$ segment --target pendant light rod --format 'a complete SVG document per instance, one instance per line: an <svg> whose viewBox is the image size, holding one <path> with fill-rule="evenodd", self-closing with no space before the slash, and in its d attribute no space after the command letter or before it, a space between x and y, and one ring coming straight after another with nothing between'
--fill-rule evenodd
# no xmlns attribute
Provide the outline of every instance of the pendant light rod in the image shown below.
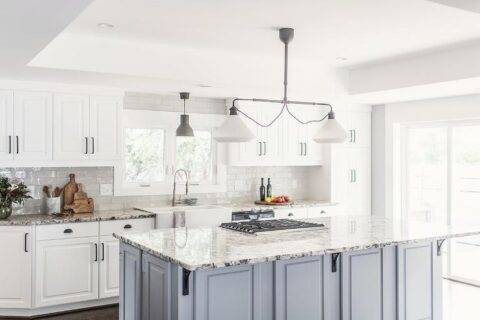
<svg viewBox="0 0 480 320"><path fill-rule="evenodd" d="M289 101L287 96L288 92L288 44L293 40L294 34L294 28L279 28L279 38L284 44L284 70L283 93L283 100L251 98L234 98L230 110L230 115L235 115L240 113L256 124L262 127L268 127L275 123L285 110L298 122L305 125L311 123L320 122L324 120L328 117L330 119L334 119L334 115L332 105L328 103L316 102L294 101ZM239 109L235 104L235 103L239 101L262 102L283 104L279 113L269 123L265 124L260 123ZM288 107L289 104L320 106L326 106L330 108L329 112L325 116L320 119L316 120L303 121L293 114Z"/></svg>

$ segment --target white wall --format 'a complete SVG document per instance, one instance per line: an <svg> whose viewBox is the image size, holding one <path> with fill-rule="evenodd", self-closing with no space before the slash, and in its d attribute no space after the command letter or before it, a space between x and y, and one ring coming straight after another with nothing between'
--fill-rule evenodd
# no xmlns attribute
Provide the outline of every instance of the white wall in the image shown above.
<svg viewBox="0 0 480 320"><path fill-rule="evenodd" d="M434 99L388 104L383 107L374 107L372 118L372 137L373 148L372 157L372 197L372 214L379 215L394 216L393 210L397 200L394 198L399 195L396 184L397 179L394 175L394 169L397 153L395 143L397 141L396 130L400 124L404 123L452 120L480 119L480 95L470 95L466 96ZM384 138L384 149L381 145L382 135ZM384 126L382 127L382 117Z"/></svg>

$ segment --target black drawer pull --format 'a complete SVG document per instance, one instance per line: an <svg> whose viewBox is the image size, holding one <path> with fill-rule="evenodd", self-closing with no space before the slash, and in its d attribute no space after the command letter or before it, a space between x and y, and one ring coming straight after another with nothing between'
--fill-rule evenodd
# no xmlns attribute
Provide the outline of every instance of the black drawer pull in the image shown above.
<svg viewBox="0 0 480 320"><path fill-rule="evenodd" d="M63 232L63 233L68 234L74 233L73 232L73 230L69 228L67 230L66 228Z"/></svg>
<svg viewBox="0 0 480 320"><path fill-rule="evenodd" d="M124 227L124 229L130 229L133 227L129 224L126 224Z"/></svg>
<svg viewBox="0 0 480 320"><path fill-rule="evenodd" d="M288 213L289 218L290 217L294 215L293 213Z"/></svg>
<svg viewBox="0 0 480 320"><path fill-rule="evenodd" d="M327 213L323 210L319 213L323 214Z"/></svg>

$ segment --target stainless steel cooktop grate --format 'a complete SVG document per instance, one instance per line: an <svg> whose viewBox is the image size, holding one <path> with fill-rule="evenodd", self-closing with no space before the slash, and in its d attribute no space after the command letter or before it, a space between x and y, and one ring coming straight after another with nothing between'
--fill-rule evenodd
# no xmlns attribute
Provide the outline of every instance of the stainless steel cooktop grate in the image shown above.
<svg viewBox="0 0 480 320"><path fill-rule="evenodd" d="M287 219L273 219L269 220L256 220L237 222L222 223L219 227L232 230L250 234L254 234L262 232L275 231L295 229L314 228L323 228L326 226L321 223L314 223L295 220Z"/></svg>

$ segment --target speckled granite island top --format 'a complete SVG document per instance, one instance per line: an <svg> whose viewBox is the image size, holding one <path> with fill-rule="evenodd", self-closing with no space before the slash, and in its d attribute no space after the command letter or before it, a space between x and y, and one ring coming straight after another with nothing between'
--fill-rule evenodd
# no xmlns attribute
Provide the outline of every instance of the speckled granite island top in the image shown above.
<svg viewBox="0 0 480 320"><path fill-rule="evenodd" d="M126 243L168 261L173 262L188 270L205 269L244 264L248 264L318 255L351 251L393 245L480 234L480 226L466 225L447 226L442 224L426 223L411 221L395 221L368 216L342 216L308 220L314 222L322 222L328 225L327 229L308 229L271 232L255 235L250 235L219 228L194 228L160 229L142 233L114 236Z"/></svg>
<svg viewBox="0 0 480 320"><path fill-rule="evenodd" d="M0 220L0 226L30 225L62 224L63 223L90 222L101 221L135 219L155 217L155 214L136 210L122 210L120 211L101 211L90 214L53 215L41 214L31 214L13 215L4 220Z"/></svg>

